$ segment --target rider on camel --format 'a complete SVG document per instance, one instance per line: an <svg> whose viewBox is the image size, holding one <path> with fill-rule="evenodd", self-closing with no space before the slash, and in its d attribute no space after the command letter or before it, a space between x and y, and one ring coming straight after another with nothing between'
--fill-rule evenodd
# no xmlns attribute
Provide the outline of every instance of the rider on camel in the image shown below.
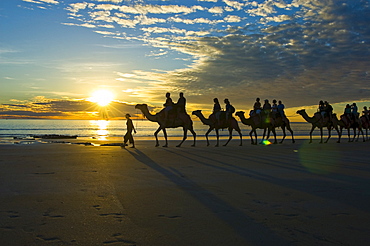
<svg viewBox="0 0 370 246"><path fill-rule="evenodd" d="M221 108L218 98L214 98L213 100L214 102L213 111L212 115L213 113L216 119L216 121L218 124L220 120Z"/></svg>
<svg viewBox="0 0 370 246"><path fill-rule="evenodd" d="M162 105L165 107L164 111L166 121L168 118L169 111L173 109L174 104L170 96L170 94L168 91L166 94L166 100L165 104Z"/></svg>

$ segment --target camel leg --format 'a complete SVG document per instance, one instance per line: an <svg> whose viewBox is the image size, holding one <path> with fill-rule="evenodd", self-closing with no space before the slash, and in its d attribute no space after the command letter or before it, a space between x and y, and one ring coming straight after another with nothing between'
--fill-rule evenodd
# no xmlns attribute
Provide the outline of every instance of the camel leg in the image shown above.
<svg viewBox="0 0 370 246"><path fill-rule="evenodd" d="M215 147L219 147L219 129L215 128L216 134L216 143Z"/></svg>
<svg viewBox="0 0 370 246"><path fill-rule="evenodd" d="M328 132L328 137L326 141L324 142L327 143L328 142L331 136L331 126L329 126L328 128L327 126Z"/></svg>
<svg viewBox="0 0 370 246"><path fill-rule="evenodd" d="M206 137L207 142L207 146L209 146L210 145L208 137L209 134L213 129L211 126L206 133L205 135Z"/></svg>
<svg viewBox="0 0 370 246"><path fill-rule="evenodd" d="M323 143L323 128L321 127L320 129L321 139L320 143Z"/></svg>
<svg viewBox="0 0 370 246"><path fill-rule="evenodd" d="M187 139L187 133L188 129L184 127L183 128L183 137L182 141L175 147L181 147L182 143Z"/></svg>
<svg viewBox="0 0 370 246"><path fill-rule="evenodd" d="M196 134L193 128L192 127L188 130L192 133L193 137L193 145L191 145L191 147L195 147L196 143Z"/></svg>
<svg viewBox="0 0 370 246"><path fill-rule="evenodd" d="M351 142L350 133L350 128L347 129L348 133L348 142Z"/></svg>
<svg viewBox="0 0 370 246"><path fill-rule="evenodd" d="M159 145L158 134L162 129L163 128L159 127L154 134L156 140L156 144L155 147L158 147Z"/></svg>
<svg viewBox="0 0 370 246"><path fill-rule="evenodd" d="M162 147L168 147L167 133L165 128L162 129L162 130L164 134L165 140L165 145Z"/></svg>
<svg viewBox="0 0 370 246"><path fill-rule="evenodd" d="M284 139L285 141L286 135L285 126L282 126L281 128L283 132L283 136L281 142L280 140L280 144L283 143Z"/></svg>
<svg viewBox="0 0 370 246"><path fill-rule="evenodd" d="M340 143L341 139L342 132L340 131L339 130L337 126L335 128L338 134L338 139L337 143Z"/></svg>
<svg viewBox="0 0 370 246"><path fill-rule="evenodd" d="M257 143L257 136L256 129L252 129L249 135L250 135L251 139L251 144L256 145ZM254 133L255 135L255 143L252 135Z"/></svg>
<svg viewBox="0 0 370 246"><path fill-rule="evenodd" d="M274 144L275 144L279 143L277 142L276 133L276 129L273 127L271 131L273 132L274 136Z"/></svg>
<svg viewBox="0 0 370 246"><path fill-rule="evenodd" d="M270 129L268 129L267 133L266 140L268 140L270 136ZM265 130L266 132L266 129Z"/></svg>
<svg viewBox="0 0 370 246"><path fill-rule="evenodd" d="M233 128L229 127L228 129L229 133L229 139L227 141L223 146L227 146L227 145L230 141L232 138L232 134Z"/></svg>
<svg viewBox="0 0 370 246"><path fill-rule="evenodd" d="M314 130L316 127L313 125L310 132L310 139L309 143L312 143L312 134Z"/></svg>
<svg viewBox="0 0 370 246"><path fill-rule="evenodd" d="M359 128L359 131L357 141L358 141L360 133L359 135L360 131L361 133L363 138L363 142L365 142L365 139L364 134L362 128Z"/></svg>
<svg viewBox="0 0 370 246"><path fill-rule="evenodd" d="M287 130L291 133L292 139L292 143L296 143L295 142L293 131L290 126L287 126Z"/></svg>
<svg viewBox="0 0 370 246"><path fill-rule="evenodd" d="M352 140L352 142L354 142L357 135L356 130L356 128L353 128L354 132L354 136Z"/></svg>
<svg viewBox="0 0 370 246"><path fill-rule="evenodd" d="M263 144L264 139L265 139L267 128L264 128L262 139L261 138L260 144ZM269 135L269 132L268 133ZM256 140L257 142L257 139Z"/></svg>
<svg viewBox="0 0 370 246"><path fill-rule="evenodd" d="M240 139L240 145L238 146L242 146L242 134L240 129L238 129L237 132L239 133Z"/></svg>

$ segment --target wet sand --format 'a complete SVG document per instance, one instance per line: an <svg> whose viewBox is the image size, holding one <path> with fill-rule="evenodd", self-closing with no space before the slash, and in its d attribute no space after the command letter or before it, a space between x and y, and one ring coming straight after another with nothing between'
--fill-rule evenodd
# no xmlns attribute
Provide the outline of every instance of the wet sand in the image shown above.
<svg viewBox="0 0 370 246"><path fill-rule="evenodd" d="M288 138L284 144L263 146L250 145L248 140L242 148L235 139L226 147L205 147L205 141L199 141L196 147L190 147L192 140L187 140L181 148L174 147L179 141L170 141L170 148L154 147L154 141L137 141L135 149L112 146L91 146L63 144L0 145L0 245L162 245L367 245L370 241L370 142L349 143L344 141L339 145L332 140L327 144L308 144L306 140L299 140L293 145Z"/></svg>

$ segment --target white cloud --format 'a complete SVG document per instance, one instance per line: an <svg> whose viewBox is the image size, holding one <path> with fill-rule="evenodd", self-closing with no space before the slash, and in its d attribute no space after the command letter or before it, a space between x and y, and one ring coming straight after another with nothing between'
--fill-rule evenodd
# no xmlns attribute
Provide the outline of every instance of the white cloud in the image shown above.
<svg viewBox="0 0 370 246"><path fill-rule="evenodd" d="M106 35L118 35L116 33L105 31L93 31L99 34Z"/></svg>
<svg viewBox="0 0 370 246"><path fill-rule="evenodd" d="M31 3L42 4L46 4L44 3L49 4L57 4L55 5L59 4L59 1L53 0L36 0L38 1L34 0L22 0L22 1Z"/></svg>
<svg viewBox="0 0 370 246"><path fill-rule="evenodd" d="M228 5L228 6L233 8L237 10L239 10L243 9L243 8L245 5L245 3L241 3L237 1L225 0L223 0L224 3Z"/></svg>
<svg viewBox="0 0 370 246"><path fill-rule="evenodd" d="M43 2L46 3L55 4L59 4L59 1L53 0L38 0Z"/></svg>
<svg viewBox="0 0 370 246"><path fill-rule="evenodd" d="M221 7L211 7L213 8L209 8L208 11L211 13L218 14L222 14L224 11L225 10Z"/></svg>
<svg viewBox="0 0 370 246"><path fill-rule="evenodd" d="M73 13L76 13L88 7L91 8L96 5L92 3L83 2L81 3L74 3L69 5L69 7L65 8L69 11Z"/></svg>
<svg viewBox="0 0 370 246"><path fill-rule="evenodd" d="M239 22L243 19L241 17L233 15L228 15L230 16L226 16L224 19L225 22Z"/></svg>

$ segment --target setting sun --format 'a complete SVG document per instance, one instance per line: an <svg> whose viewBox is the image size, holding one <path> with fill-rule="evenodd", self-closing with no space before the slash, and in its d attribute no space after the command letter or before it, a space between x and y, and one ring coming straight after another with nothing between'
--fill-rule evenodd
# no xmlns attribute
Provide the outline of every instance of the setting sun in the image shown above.
<svg viewBox="0 0 370 246"><path fill-rule="evenodd" d="M93 92L92 96L89 99L89 101L97 103L100 106L106 106L114 100L114 95L111 91L107 90L98 90L94 92Z"/></svg>

